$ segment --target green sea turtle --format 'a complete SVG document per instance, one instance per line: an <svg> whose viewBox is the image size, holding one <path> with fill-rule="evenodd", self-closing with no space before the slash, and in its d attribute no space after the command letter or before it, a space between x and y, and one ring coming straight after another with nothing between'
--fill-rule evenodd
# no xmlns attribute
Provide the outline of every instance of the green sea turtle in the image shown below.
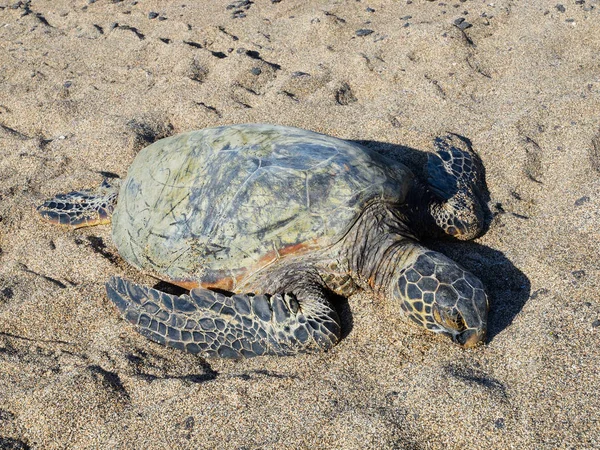
<svg viewBox="0 0 600 450"><path fill-rule="evenodd" d="M417 239L422 236L450 235L460 239L472 239L482 231L483 207L478 186L481 174L468 142L454 134L438 139L427 163L428 183L421 183L405 165L353 142L295 128L269 125L233 125L194 131L162 139L141 150L121 184L105 181L98 191L81 191L58 195L37 208L49 222L76 227L112 222L112 238L121 256L133 266L160 279L190 289L189 294L173 295L114 276L106 284L108 296L131 323L153 341L201 355L235 358L270 354L283 355L328 349L340 340L340 320L330 301L332 291L346 297L359 288L399 303L406 316L421 327L450 336L455 342L470 348L485 339L489 303L480 280L445 256L422 246Z"/></svg>

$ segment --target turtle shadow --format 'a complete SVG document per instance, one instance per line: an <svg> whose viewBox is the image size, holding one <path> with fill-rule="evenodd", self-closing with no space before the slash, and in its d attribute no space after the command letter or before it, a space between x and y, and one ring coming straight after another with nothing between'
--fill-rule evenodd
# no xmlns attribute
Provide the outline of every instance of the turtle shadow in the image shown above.
<svg viewBox="0 0 600 450"><path fill-rule="evenodd" d="M151 287L162 292L173 295L178 296L185 294L189 294L189 290L167 282L161 280L156 283Z"/></svg>
<svg viewBox="0 0 600 450"><path fill-rule="evenodd" d="M428 159L429 152L402 145L370 140L351 140L353 142L368 148L391 159L398 161L405 165L427 186L427 172L426 168ZM485 167L475 149L475 157L474 162L481 175L481 179L478 184L478 196L483 206L484 220L482 235L488 231L493 219L493 215L488 205L490 202L490 195L487 187ZM455 135L468 144L472 149L472 144L470 140L463 136L457 134Z"/></svg>
<svg viewBox="0 0 600 450"><path fill-rule="evenodd" d="M328 296L332 303L335 310L338 314L340 320L341 332L340 338L341 340L345 339L348 335L350 335L354 327L353 317L348 298L333 292L328 292Z"/></svg>
<svg viewBox="0 0 600 450"><path fill-rule="evenodd" d="M511 262L502 252L474 242L456 242L424 241L425 246L446 255L479 278L484 284L490 303L490 310L488 318L488 343L492 341L499 333L510 326L531 296L531 283L528 277Z"/></svg>

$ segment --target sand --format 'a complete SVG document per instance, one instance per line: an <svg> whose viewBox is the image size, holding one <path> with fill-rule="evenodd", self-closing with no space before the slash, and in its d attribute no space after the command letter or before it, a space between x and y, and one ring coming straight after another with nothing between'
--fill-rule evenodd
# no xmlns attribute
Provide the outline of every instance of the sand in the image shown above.
<svg viewBox="0 0 600 450"><path fill-rule="evenodd" d="M383 449L588 449L600 447L600 261L600 2L593 0L556 2L470 1L240 1L166 1L0 1L0 448L257 449ZM341 305L345 339L327 354L234 361L206 360L149 342L124 321L106 297L103 283L115 273L149 285L157 282L133 270L118 257L107 226L70 231L41 222L34 208L54 193L97 186L106 172L124 176L136 153L148 143L170 134L224 124L256 122L292 125L366 143L391 156L402 159L404 146L423 152L432 150L432 138L449 130L469 138L484 163L493 219L486 233L472 243L431 243L475 273L485 284L492 303L488 344L468 351L405 323L396 306L359 293Z"/></svg>

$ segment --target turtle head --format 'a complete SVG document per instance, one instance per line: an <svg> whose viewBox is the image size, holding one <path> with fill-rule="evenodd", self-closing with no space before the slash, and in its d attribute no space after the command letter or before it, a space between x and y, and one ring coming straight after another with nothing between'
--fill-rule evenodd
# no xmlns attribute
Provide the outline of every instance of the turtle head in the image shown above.
<svg viewBox="0 0 600 450"><path fill-rule="evenodd" d="M392 296L401 302L402 309L411 321L431 331L448 335L454 342L466 347L472 347L484 341L487 329L488 300L480 280L440 253L425 250L413 263L399 270L399 277L393 286Z"/></svg>

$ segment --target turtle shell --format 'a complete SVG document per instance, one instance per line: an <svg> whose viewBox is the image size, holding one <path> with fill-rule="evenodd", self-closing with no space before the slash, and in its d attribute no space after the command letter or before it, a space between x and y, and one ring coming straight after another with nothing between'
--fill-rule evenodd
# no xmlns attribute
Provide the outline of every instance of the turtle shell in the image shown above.
<svg viewBox="0 0 600 450"><path fill-rule="evenodd" d="M114 214L112 231L114 242L123 258L140 269L186 287L201 285L232 290L241 280L280 258L326 248L338 242L356 220L366 205L376 199L388 202L403 202L414 176L405 166L357 144L317 133L290 127L266 125L234 125L194 131L159 140L141 151L132 164L122 185Z"/></svg>

